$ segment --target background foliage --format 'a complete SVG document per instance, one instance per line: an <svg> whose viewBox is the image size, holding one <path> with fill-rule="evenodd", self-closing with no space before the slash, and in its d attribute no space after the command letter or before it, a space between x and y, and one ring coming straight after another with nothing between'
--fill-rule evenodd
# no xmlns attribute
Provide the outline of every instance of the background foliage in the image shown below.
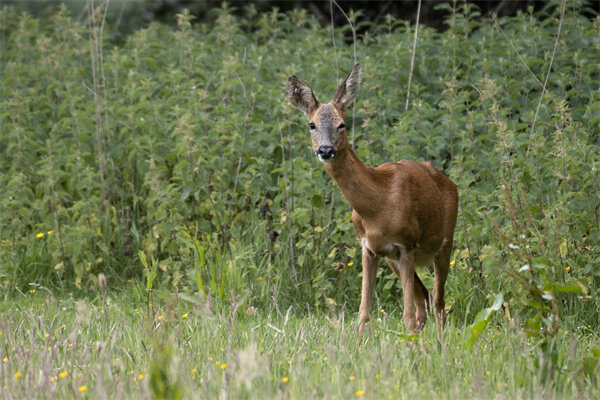
<svg viewBox="0 0 600 400"><path fill-rule="evenodd" d="M38 20L9 7L0 9L0 182L5 194L0 200L0 283L6 296L25 291L30 282L71 290L85 290L95 285L102 271L113 285L145 276L149 287L177 288L184 293L201 293L219 303L235 299L245 306L294 308L297 312L340 306L357 309L359 296L359 253L347 205L311 151L304 117L290 106L285 96L287 77L294 72L310 83L319 99L327 100L354 62L348 25L335 30L336 46L332 46L330 33L303 11L257 13L250 5L243 20L234 17L228 5L213 11L212 23L193 25L189 13L179 14L177 29L155 23L128 36L123 45L110 42L111 26L103 23L103 9L94 10L85 26L73 19L64 8L47 20ZM388 18L356 42L363 77L351 135L358 155L369 165L400 159L431 160L458 184L461 202L455 239L454 266L448 284L448 306L455 321L470 322L471 311L486 308L497 293L504 293L503 314L535 337L555 334L559 319L598 327L600 300L594 295L600 282L599 221L600 69L600 19L581 16L586 3L568 1L557 43L561 4L552 1L536 15L531 12L498 19L482 17L475 6L458 2L438 5L449 12L444 33L420 27L409 109L404 112L413 34L408 22ZM381 267L376 289L378 306L397 310L401 291L393 274ZM356 25L368 24L357 11L349 16ZM425 283L431 288L432 277L424 270Z"/></svg>

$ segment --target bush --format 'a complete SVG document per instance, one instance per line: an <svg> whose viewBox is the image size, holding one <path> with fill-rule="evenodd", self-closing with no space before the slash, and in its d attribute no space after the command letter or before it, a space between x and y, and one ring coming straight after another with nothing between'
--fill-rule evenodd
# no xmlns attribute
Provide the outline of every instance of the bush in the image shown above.
<svg viewBox="0 0 600 400"><path fill-rule="evenodd" d="M122 47L111 42L111 27L103 24L100 9L83 26L63 9L48 21L37 20L7 7L0 9L0 172L0 183L6 192L0 203L0 285L18 291L30 282L81 288L94 284L99 271L111 276L112 281L144 276L145 269L138 256L140 251L157 270L159 282L227 300L244 298L246 303L270 308L274 297L283 305L323 307L327 298L355 309L358 305L360 252L350 220L350 209L311 151L303 117L292 109L286 98L287 76L295 72L309 82L319 96L331 95L353 62L349 28L337 28L335 52L328 27L322 27L302 9L284 15L276 10L238 21L227 6L214 11L213 24L193 25L188 13L179 14L177 30L156 23L129 36ZM583 4L569 1L554 55L561 6L553 1L538 15L527 13L501 19L483 18L472 4L454 3L438 6L453 9L443 33L420 27L409 109L404 111L413 35L407 23L388 18L357 42L358 57L363 67L363 81L351 134L358 154L369 165L398 159L430 160L458 183L460 198L459 219L455 237L455 265L448 284L448 303L458 321L465 319L469 309L483 309L498 291L505 294L504 312L529 321L530 330L550 333L560 315L576 314L585 320L599 311L598 299L589 296L599 285L599 212L600 72L597 67L600 20L582 17ZM376 291L379 304L397 308L400 289L392 273L381 268ZM354 12L354 22L367 24Z"/></svg>

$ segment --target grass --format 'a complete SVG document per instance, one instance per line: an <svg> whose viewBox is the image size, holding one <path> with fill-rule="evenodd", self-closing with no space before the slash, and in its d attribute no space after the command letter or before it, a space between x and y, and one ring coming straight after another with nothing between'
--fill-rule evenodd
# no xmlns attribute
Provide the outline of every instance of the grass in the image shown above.
<svg viewBox="0 0 600 400"><path fill-rule="evenodd" d="M316 314L298 307L282 310L240 309L236 303L219 305L202 302L191 296L178 297L168 292L155 292L153 311L148 312L145 289L141 282L132 282L126 287L103 296L100 292L77 299L69 295L64 298L38 287L7 300L1 305L0 330L0 384L3 398L178 398L238 399L251 398L351 398L358 397L378 399L429 398L598 398L600 386L586 357L588 349L600 347L598 335L584 327L569 327L543 346L536 345L526 336L495 317L474 346L466 349L462 344L466 333L461 323L450 316L441 345L435 337L435 325L431 318L413 347L402 335L401 309L378 311L372 322L369 334L361 338L356 335L357 312L340 307Z"/></svg>
<svg viewBox="0 0 600 400"><path fill-rule="evenodd" d="M35 19L8 7L0 9L0 88L10 94L0 100L0 183L7 193L0 202L0 314L0 389L2 398L294 398L599 398L600 320L600 221L598 195L600 97L597 61L600 17L585 17L584 3L553 1L539 15L529 12L508 18L480 18L475 5L460 1L438 6L449 11L444 33L420 27L409 107L404 112L414 37L410 24L390 18L356 42L364 77L355 118L357 154L370 166L397 159L431 160L459 185L461 204L446 299L452 311L440 345L431 319L413 346L403 337L401 292L395 275L382 267L376 284L377 306L368 336L356 336L361 260L348 206L313 155L303 117L292 111L285 98L287 77L294 72L311 82L316 90L331 93L354 60L346 26L334 31L335 45L330 45L331 28L321 26L305 11L257 13L250 8L242 20L227 7L214 11L212 24L191 24L190 13L179 14L177 28L153 24L117 41L95 18L82 22L63 9L48 19ZM483 331L472 346L463 344L472 331ZM100 274L108 276L108 291L99 288ZM487 307L500 295L494 315ZM212 293L212 304L196 293ZM431 289L432 276L420 276ZM354 15L356 24L369 23Z"/></svg>

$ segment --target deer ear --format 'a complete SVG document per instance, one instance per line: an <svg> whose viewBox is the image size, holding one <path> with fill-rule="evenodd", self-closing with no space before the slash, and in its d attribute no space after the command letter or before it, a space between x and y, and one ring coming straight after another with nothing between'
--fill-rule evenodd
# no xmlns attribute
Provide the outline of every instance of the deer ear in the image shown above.
<svg viewBox="0 0 600 400"><path fill-rule="evenodd" d="M338 104L343 112L347 109L357 96L360 84L360 65L358 62L353 68L349 75L342 83L338 88L334 97L333 101Z"/></svg>
<svg viewBox="0 0 600 400"><path fill-rule="evenodd" d="M308 115L317 108L319 104L314 95L311 88L304 82L294 75L291 75L288 80L288 96L291 102L294 106Z"/></svg>

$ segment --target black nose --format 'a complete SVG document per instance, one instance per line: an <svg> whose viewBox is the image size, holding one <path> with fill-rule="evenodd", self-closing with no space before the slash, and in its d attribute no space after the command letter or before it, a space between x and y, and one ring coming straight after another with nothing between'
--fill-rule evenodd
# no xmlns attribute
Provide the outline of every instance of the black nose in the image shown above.
<svg viewBox="0 0 600 400"><path fill-rule="evenodd" d="M332 158L336 155L336 151L333 147L329 146L320 146L316 153L318 157L322 160L328 160Z"/></svg>

